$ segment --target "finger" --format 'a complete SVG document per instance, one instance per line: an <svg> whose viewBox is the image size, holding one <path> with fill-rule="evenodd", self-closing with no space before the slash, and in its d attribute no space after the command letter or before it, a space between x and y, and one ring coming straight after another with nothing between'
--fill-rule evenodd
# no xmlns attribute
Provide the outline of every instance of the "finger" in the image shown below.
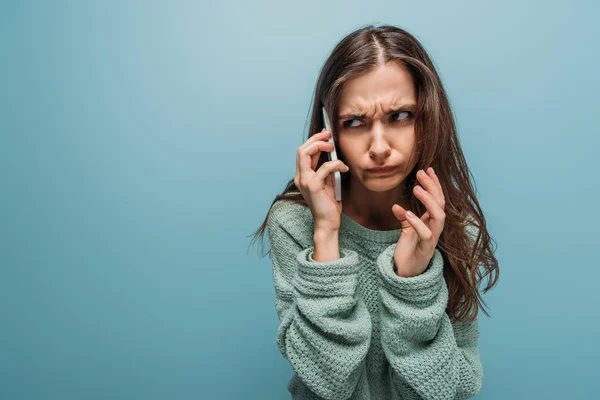
<svg viewBox="0 0 600 400"><path fill-rule="evenodd" d="M434 181L438 188L438 190L440 194L441 199L441 203L440 204L444 205L445 203L445 199L443 189L441 185L440 181L438 177L435 173L432 167L429 167L427 170L428 176ZM438 200L440 199L439 197Z"/></svg>
<svg viewBox="0 0 600 400"><path fill-rule="evenodd" d="M329 135L327 130L324 127L321 132L316 133L310 136L303 144L298 147L296 154L297 170L300 170L301 161L302 157L300 156L301 152L305 151L308 146L315 142L319 141L323 141L327 139Z"/></svg>
<svg viewBox="0 0 600 400"><path fill-rule="evenodd" d="M317 151L316 151L312 154L311 155L311 169L315 171L319 161L321 151L322 152L328 152L332 151L334 147L334 143L328 142L316 142L311 145L311 149L316 146L317 147Z"/></svg>
<svg viewBox="0 0 600 400"><path fill-rule="evenodd" d="M327 184L333 188L334 188L334 178L333 174L329 174L327 177Z"/></svg>
<svg viewBox="0 0 600 400"><path fill-rule="evenodd" d="M414 185L413 192L418 199L424 204L428 213L435 219L441 218L444 212L437 200L430 192L426 191L423 187L419 185Z"/></svg>
<svg viewBox="0 0 600 400"><path fill-rule="evenodd" d="M331 151L333 148L333 143L325 142L315 142L305 149L299 152L300 156L300 174L303 175L314 171L318 163L319 158L321 151Z"/></svg>
<svg viewBox="0 0 600 400"><path fill-rule="evenodd" d="M326 129L324 127L321 132L316 133L312 135L303 143L298 147L297 152L297 168L299 165L299 158L300 153L304 151L308 146L316 141L323 140L325 139L325 133Z"/></svg>
<svg viewBox="0 0 600 400"><path fill-rule="evenodd" d="M427 225L429 224L430 216L428 211L427 211L421 216L421 220Z"/></svg>
<svg viewBox="0 0 600 400"><path fill-rule="evenodd" d="M316 172L314 177L318 182L322 182L326 179L328 175L332 174L334 171L338 170L342 172L347 172L349 168L340 160L330 161L323 163Z"/></svg>
<svg viewBox="0 0 600 400"><path fill-rule="evenodd" d="M300 147L304 149L309 146L313 143L320 141L327 141L329 137L330 131L324 128L323 130L310 136Z"/></svg>
<svg viewBox="0 0 600 400"><path fill-rule="evenodd" d="M441 186L440 186L423 170L419 170L417 173L417 179L424 189L433 195L439 204L442 204L443 198L443 194L441 190Z"/></svg>
<svg viewBox="0 0 600 400"><path fill-rule="evenodd" d="M428 225L435 234L438 235L442 232L444 225L445 218L445 214L442 208L432 194L424 190L420 185L416 185L413 190L415 195L426 207L429 219L429 223ZM423 217L420 221L423 222Z"/></svg>
<svg viewBox="0 0 600 400"><path fill-rule="evenodd" d="M415 215L414 214L411 218L407 211L407 220L415 230L419 236L422 241L433 244L434 237L433 233L425 224L422 220Z"/></svg>
<svg viewBox="0 0 600 400"><path fill-rule="evenodd" d="M394 215L401 223L402 229L405 230L412 227L412 226L408 220L407 221L406 210L398 204L394 204L392 207L392 211Z"/></svg>

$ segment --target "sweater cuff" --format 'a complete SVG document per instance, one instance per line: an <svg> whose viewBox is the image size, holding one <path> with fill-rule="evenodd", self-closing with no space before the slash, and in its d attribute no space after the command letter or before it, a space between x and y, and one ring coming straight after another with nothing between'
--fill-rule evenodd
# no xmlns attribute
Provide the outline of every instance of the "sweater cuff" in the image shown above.
<svg viewBox="0 0 600 400"><path fill-rule="evenodd" d="M379 282L384 288L396 297L408 303L419 305L427 305L434 301L439 293L444 282L443 273L443 257L439 250L435 248L433 256L429 263L427 268L422 274L412 277L400 277L394 270L394 254L397 243L395 243L386 248L377 258L377 267Z"/></svg>
<svg viewBox="0 0 600 400"><path fill-rule="evenodd" d="M294 279L294 285L298 292L305 296L353 296L356 290L359 259L358 254L352 250L340 248L340 258L335 260L320 262L313 260L314 246L311 246L298 253L297 258L298 265Z"/></svg>

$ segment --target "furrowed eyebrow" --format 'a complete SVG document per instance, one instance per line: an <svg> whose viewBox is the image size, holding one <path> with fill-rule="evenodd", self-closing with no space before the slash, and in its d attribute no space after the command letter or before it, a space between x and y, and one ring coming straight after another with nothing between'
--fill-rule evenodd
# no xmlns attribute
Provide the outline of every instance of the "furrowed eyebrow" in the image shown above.
<svg viewBox="0 0 600 400"><path fill-rule="evenodd" d="M393 114L405 111L410 111L414 112L416 108L416 104L406 104L397 107L386 112L386 115L393 115ZM366 113L350 113L339 115L338 119L363 119L366 117Z"/></svg>

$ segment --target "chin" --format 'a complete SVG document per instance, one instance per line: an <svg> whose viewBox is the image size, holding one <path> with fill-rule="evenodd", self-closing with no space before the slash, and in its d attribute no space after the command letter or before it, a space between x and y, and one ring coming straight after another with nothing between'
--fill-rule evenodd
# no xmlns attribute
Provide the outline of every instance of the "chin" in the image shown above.
<svg viewBox="0 0 600 400"><path fill-rule="evenodd" d="M378 192L387 191L392 189L396 187L400 182L398 181L399 177L398 175L390 175L390 176L375 178L371 178L364 182L363 183L364 187L372 191Z"/></svg>

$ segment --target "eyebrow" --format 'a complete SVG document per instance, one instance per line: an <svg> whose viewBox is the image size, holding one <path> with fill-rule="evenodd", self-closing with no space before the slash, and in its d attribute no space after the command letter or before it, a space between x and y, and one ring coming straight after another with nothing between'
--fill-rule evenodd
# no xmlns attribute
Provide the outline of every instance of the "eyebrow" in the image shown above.
<svg viewBox="0 0 600 400"><path fill-rule="evenodd" d="M410 111L414 112L416 108L416 104L405 104L396 107L387 111L384 115L392 115L399 112L406 111ZM366 113L362 112L356 112L352 113L342 114L337 117L340 119L345 119L349 118L356 119L363 119L366 117Z"/></svg>

